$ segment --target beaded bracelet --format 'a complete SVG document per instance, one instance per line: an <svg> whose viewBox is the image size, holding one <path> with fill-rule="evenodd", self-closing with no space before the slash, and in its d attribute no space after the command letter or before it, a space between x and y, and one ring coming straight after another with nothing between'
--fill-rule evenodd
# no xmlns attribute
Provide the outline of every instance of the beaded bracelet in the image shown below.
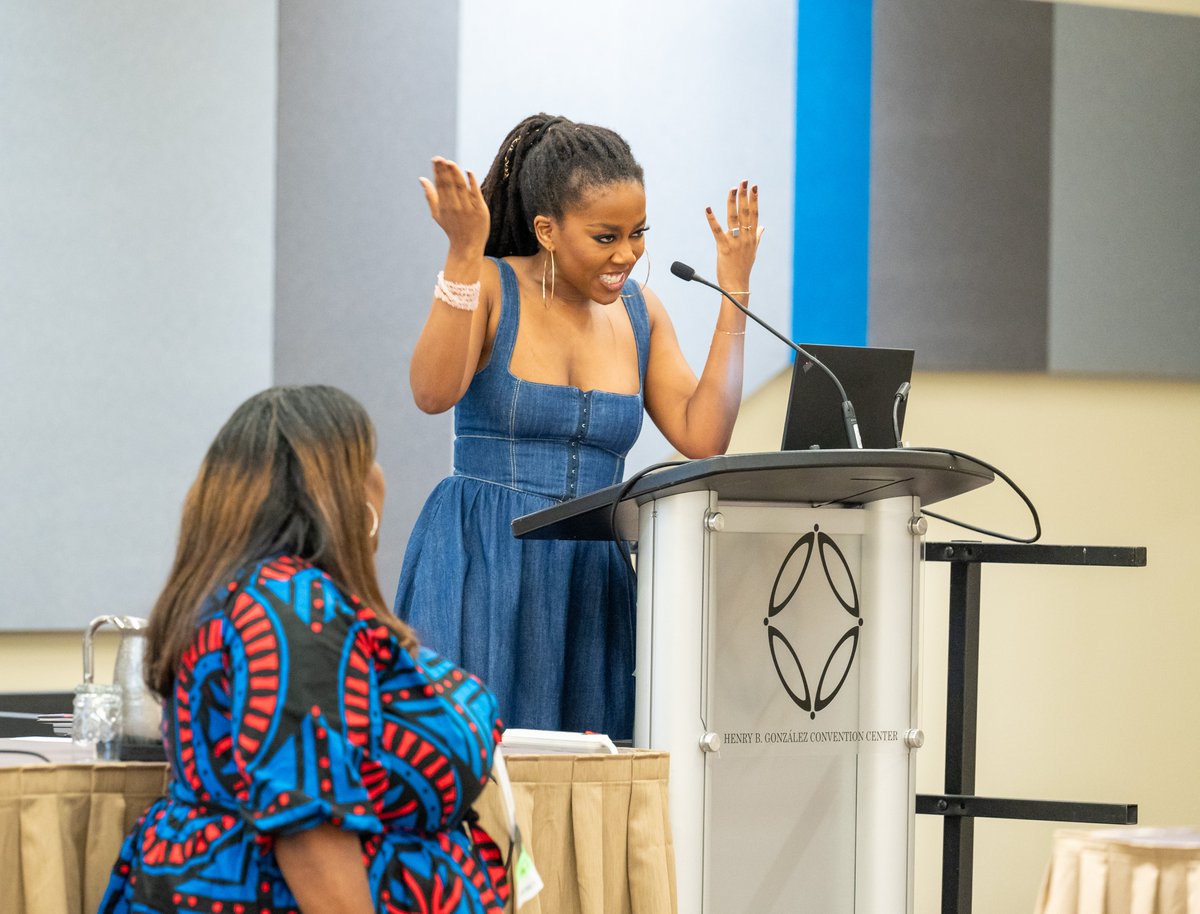
<svg viewBox="0 0 1200 914"><path fill-rule="evenodd" d="M478 307L481 285L479 281L472 283L461 283L448 280L444 277L444 271L438 271L437 280L433 296L451 307L461 310L472 311Z"/></svg>

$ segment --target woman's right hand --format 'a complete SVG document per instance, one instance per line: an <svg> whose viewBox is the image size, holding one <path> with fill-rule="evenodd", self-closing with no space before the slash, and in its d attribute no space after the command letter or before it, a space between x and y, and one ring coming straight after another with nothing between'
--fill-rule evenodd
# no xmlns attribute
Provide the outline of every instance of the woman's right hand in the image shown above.
<svg viewBox="0 0 1200 914"><path fill-rule="evenodd" d="M439 156L433 159L433 179L420 178L432 216L450 241L443 271L445 281L467 285L481 283L475 308L452 307L434 294L428 317L414 348L409 368L410 385L416 405L426 413L439 413L451 408L461 399L480 365L489 331L493 299L498 299L498 277L493 277L495 269L487 270L485 252L490 229L490 212L474 174L460 169L456 163Z"/></svg>
<svg viewBox="0 0 1200 914"><path fill-rule="evenodd" d="M434 176L432 181L424 177L420 179L432 217L448 236L452 253L482 258L490 228L489 212L474 173L468 170L464 173L454 162L437 155L432 161Z"/></svg>

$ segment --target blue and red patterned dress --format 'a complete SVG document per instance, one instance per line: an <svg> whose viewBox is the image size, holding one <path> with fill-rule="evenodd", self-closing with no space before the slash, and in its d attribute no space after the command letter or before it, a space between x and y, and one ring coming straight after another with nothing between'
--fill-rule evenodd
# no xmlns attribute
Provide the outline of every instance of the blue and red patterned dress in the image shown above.
<svg viewBox="0 0 1200 914"><path fill-rule="evenodd" d="M342 595L328 575L302 560L285 556L266 559L232 581L206 605L164 711L165 742L173 770L167 796L151 805L124 844L100 909L101 914L180 912L211 914L285 914L298 910L273 853L273 837L329 823L360 835L376 909L381 914L500 914L509 892L499 849L474 822L469 808L486 783L500 729L496 701L477 678L422 648L414 659L357 597Z"/></svg>

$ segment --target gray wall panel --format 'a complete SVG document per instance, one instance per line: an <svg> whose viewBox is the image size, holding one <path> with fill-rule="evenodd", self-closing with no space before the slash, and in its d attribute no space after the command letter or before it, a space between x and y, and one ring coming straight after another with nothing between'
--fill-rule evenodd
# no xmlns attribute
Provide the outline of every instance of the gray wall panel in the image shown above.
<svg viewBox="0 0 1200 914"><path fill-rule="evenodd" d="M1057 9L1054 76L1053 185L1050 291L1050 368L1055 369L1200 377L1200 19L1063 6Z"/></svg>
<svg viewBox="0 0 1200 914"><path fill-rule="evenodd" d="M985 0L891 0L874 5L868 340L873 345L915 347L920 369L1041 369L1045 368L1052 41L1052 9L1049 5Z"/></svg>
<svg viewBox="0 0 1200 914"><path fill-rule="evenodd" d="M372 415L379 434L379 458L390 484L378 558L379 576L386 596L394 592L406 540L426 495L451 466L450 417L425 417L413 405L407 378L413 344L427 312L437 271L445 254L445 240L431 219L416 177L429 173L429 159L436 153L451 154L455 141L458 4L361 2L346 6L310 0L292 0L280 6L275 373L277 383L332 383L359 397Z"/></svg>
<svg viewBox="0 0 1200 914"><path fill-rule="evenodd" d="M230 0L200 4L163 4L149 0L113 0L104 4L0 2L0 494L0 629L79 629L96 614L146 614L171 566L183 498L214 433L242 399L271 382L276 7Z"/></svg>

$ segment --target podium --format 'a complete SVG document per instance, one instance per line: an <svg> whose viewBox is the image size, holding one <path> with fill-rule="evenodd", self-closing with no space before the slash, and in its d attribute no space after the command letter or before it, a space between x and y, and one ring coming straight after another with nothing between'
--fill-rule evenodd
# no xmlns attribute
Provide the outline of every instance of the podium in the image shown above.
<svg viewBox="0 0 1200 914"><path fill-rule="evenodd" d="M679 910L691 914L912 911L915 750L923 740L915 725L923 521L919 508L992 482L992 471L972 461L938 452L900 449L803 451L723 456L689 462L516 519L513 535L538 538L609 539L614 523L621 538L638 541L635 744L671 753L669 797L676 857Z"/></svg>

